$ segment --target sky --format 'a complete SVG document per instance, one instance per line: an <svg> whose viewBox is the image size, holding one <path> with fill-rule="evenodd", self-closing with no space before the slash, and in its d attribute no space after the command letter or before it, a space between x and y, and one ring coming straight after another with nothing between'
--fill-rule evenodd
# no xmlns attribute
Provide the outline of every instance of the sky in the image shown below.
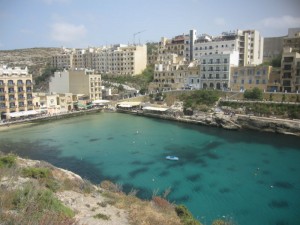
<svg viewBox="0 0 300 225"><path fill-rule="evenodd" d="M55 47L84 48L106 45L157 42L163 37L171 38L177 35L186 34L192 29L196 29L198 35L205 33L214 36L219 35L223 32L241 29L257 29L263 37L275 37L287 35L289 28L300 27L300 0L182 0L0 0L0 50L7 50L38 47Z"/></svg>

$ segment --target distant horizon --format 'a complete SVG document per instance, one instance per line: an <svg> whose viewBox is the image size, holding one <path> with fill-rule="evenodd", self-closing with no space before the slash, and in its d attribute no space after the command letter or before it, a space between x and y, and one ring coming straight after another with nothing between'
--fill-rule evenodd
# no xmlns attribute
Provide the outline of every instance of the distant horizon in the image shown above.
<svg viewBox="0 0 300 225"><path fill-rule="evenodd" d="M188 34L189 30L194 29L200 34L205 33L214 36L233 30L258 30L264 38L273 37L283 37L287 35L289 28L300 27L300 0L254 0L250 2L245 2L237 0L220 1L190 0L167 0L163 1L155 0L116 0L112 1L106 0L96 1L90 0L83 2L79 0L2 0L0 11L0 28L2 32L0 39L0 50L9 50L46 47L60 48L64 46L68 48L86 48L90 46L104 46L118 44L125 44L155 42L159 42L161 37L171 38L183 34Z"/></svg>

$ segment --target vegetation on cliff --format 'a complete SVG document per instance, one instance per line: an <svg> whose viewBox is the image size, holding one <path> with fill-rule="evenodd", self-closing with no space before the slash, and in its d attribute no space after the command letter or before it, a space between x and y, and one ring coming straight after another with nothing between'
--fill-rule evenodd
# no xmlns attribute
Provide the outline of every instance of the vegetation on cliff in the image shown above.
<svg viewBox="0 0 300 225"><path fill-rule="evenodd" d="M41 225L46 224L66 225L77 224L88 224L93 220L93 224L116 224L114 220L118 220L118 224L127 225L138 225L142 224L149 225L155 224L174 225L201 225L201 223L195 219L185 206L177 206L167 200L167 196L171 190L166 190L161 197L153 193L152 200L142 200L136 197L138 190L132 190L127 194L122 191L122 186L113 183L109 181L103 181L99 186L93 185L89 182L70 172L55 167L45 162L22 159L12 154L4 155L0 155L0 220L1 224L37 224ZM85 220L88 213L90 216L89 220ZM84 207L86 212L82 213L78 210L83 210ZM112 211L112 207L115 214L108 213ZM78 204L76 199L81 199ZM77 208L73 205L80 204Z"/></svg>

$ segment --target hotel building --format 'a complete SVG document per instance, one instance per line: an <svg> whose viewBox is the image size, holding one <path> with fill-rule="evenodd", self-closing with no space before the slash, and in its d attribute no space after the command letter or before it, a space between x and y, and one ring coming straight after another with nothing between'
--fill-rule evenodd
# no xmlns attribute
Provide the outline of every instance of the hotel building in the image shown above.
<svg viewBox="0 0 300 225"><path fill-rule="evenodd" d="M27 67L23 68L17 67L12 68L10 67L2 66L0 69L0 107L1 119L10 119L10 113L16 112L20 112L24 111L33 110L33 98L32 94L33 88L32 79L32 75L28 73Z"/></svg>

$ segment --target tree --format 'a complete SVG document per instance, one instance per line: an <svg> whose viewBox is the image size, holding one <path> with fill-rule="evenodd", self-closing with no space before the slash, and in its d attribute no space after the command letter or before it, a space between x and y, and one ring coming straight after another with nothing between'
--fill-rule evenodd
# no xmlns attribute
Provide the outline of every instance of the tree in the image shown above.
<svg viewBox="0 0 300 225"><path fill-rule="evenodd" d="M246 90L244 93L244 97L245 99L256 100L262 100L263 98L263 94L261 90L258 88L256 87L251 90Z"/></svg>
<svg viewBox="0 0 300 225"><path fill-rule="evenodd" d="M124 89L123 85L119 85L118 88L118 92L120 92L124 91Z"/></svg>

